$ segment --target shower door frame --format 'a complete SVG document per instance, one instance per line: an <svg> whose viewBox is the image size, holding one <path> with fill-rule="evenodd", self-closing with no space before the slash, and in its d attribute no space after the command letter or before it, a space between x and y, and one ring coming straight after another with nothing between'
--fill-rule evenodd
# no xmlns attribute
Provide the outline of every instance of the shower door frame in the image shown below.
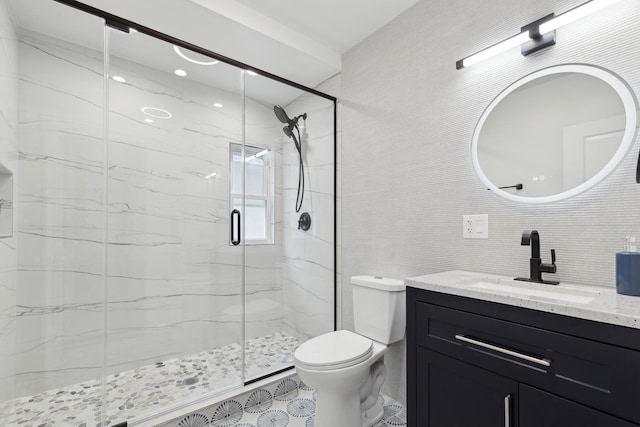
<svg viewBox="0 0 640 427"><path fill-rule="evenodd" d="M75 0L52 0L95 16L104 19L106 26L128 33L133 30L141 33L192 51L236 67L242 70L255 72L259 75L331 101L333 105L333 151L334 155L333 164L333 262L333 330L337 330L337 304L338 292L337 279L338 275L337 264L337 166L337 98L322 92L260 69L174 37L110 13ZM244 386L292 369L293 365L248 381L243 380Z"/></svg>

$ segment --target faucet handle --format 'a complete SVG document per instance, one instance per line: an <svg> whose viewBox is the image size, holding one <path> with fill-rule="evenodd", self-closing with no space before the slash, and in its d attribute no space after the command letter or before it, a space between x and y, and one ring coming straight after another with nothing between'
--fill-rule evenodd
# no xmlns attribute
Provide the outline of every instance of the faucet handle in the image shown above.
<svg viewBox="0 0 640 427"><path fill-rule="evenodd" d="M541 272L550 273L556 273L557 269L556 264L555 265L556 260L555 249L551 249L551 264L547 264L543 263L539 264L539 269Z"/></svg>

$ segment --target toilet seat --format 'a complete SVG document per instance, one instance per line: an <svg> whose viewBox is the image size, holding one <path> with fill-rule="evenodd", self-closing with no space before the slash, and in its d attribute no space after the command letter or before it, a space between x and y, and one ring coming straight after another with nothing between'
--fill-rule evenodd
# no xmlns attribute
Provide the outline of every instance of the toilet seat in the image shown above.
<svg viewBox="0 0 640 427"><path fill-rule="evenodd" d="M294 357L296 365L313 370L331 370L349 367L357 364L369 358L373 352L373 341L367 338L347 330L340 330L321 335L305 342L296 349Z"/></svg>

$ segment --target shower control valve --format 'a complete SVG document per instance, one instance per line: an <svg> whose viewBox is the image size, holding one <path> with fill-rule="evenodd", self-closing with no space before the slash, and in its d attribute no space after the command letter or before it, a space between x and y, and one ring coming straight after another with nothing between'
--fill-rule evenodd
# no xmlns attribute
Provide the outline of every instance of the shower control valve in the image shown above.
<svg viewBox="0 0 640 427"><path fill-rule="evenodd" d="M303 213L302 213L298 221L298 229L305 231L309 230L309 229L311 225L311 217L309 213L305 212Z"/></svg>

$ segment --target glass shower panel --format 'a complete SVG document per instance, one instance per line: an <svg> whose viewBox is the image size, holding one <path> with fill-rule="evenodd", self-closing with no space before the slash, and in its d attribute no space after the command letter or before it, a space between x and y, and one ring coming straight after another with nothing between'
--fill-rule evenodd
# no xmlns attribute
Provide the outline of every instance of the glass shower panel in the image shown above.
<svg viewBox="0 0 640 427"><path fill-rule="evenodd" d="M25 0L11 2L15 19L17 44L6 58L19 61L16 92L19 109L16 131L18 152L9 168L13 173L13 236L0 239L0 248L8 244L17 260L18 269L12 273L16 310L4 312L14 316L8 330L1 326L2 332L13 330L15 343L11 347L15 369L15 398L6 419L0 419L0 425L94 425L100 421L101 384L104 331L104 200L103 169L104 165L103 108L103 20L53 2ZM0 342L0 354L6 350L5 342ZM5 384L0 384L0 395L6 390ZM4 117L16 117L14 111Z"/></svg>
<svg viewBox="0 0 640 427"><path fill-rule="evenodd" d="M238 69L199 54L138 32L126 33L111 29L110 33L109 94L108 252L106 398L108 420L121 420L188 403L242 384L243 246L230 245L230 143L242 148L242 73Z"/></svg>
<svg viewBox="0 0 640 427"><path fill-rule="evenodd" d="M245 376L247 380L255 379L292 366L294 352L298 345L310 338L334 330L334 225L334 105L332 101L262 76L247 73L245 77L245 117L246 155L245 184L246 230L265 229L271 230L271 238L264 241L245 239L245 297L246 301L245 336ZM274 112L275 105L281 106L291 120L297 120L297 127L280 121ZM307 231L298 228L298 219L303 212L308 212L312 218L311 228ZM271 173L257 174L254 167L258 159L264 159ZM262 186L266 198L259 198L258 191ZM301 148L301 156L298 151L296 140Z"/></svg>
<svg viewBox="0 0 640 427"><path fill-rule="evenodd" d="M0 3L0 55L3 59L0 63L0 113L0 124L0 425L6 425L9 417L14 411L13 407L15 395L15 319L17 284L17 235L14 231L13 208L18 205L14 201L14 184L18 175L18 134L17 130L18 118L18 44L9 10L4 3Z"/></svg>
<svg viewBox="0 0 640 427"><path fill-rule="evenodd" d="M104 26L103 20L55 2L36 0L9 0L20 27L13 28L0 5L0 50L7 62L0 63L0 110L8 125L0 128L0 305L0 425L114 425L126 420L150 421L153 416L203 400L293 365L293 351L302 341L334 329L334 102L222 63L192 51L134 31L124 32ZM274 113L273 106L281 105L295 122L281 123ZM311 229L304 231L297 226L302 212L312 215ZM13 212L13 229L5 226L7 207Z"/></svg>

